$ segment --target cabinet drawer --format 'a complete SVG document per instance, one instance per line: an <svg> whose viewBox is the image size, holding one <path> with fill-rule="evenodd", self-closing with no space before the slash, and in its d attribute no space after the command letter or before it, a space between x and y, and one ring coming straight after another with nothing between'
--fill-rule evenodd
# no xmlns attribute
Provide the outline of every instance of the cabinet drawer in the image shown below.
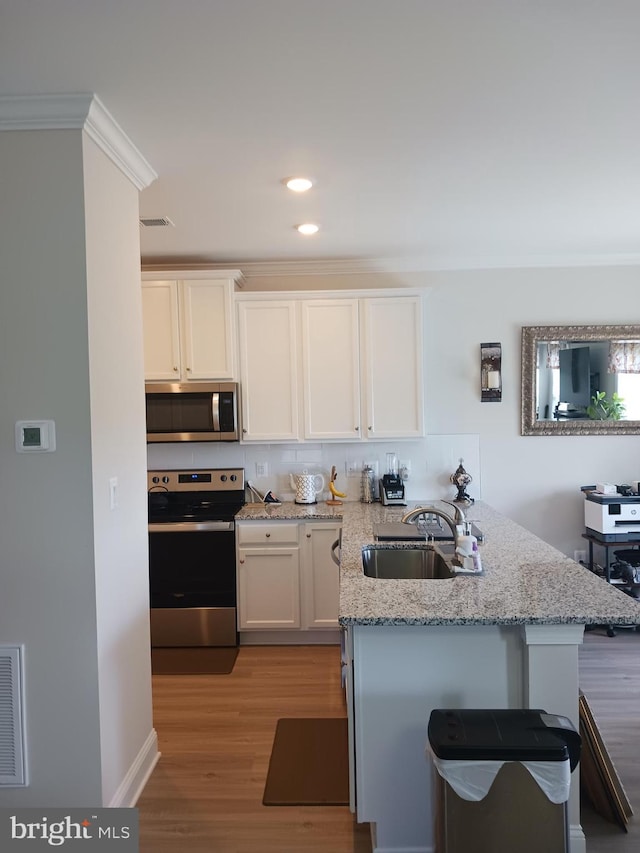
<svg viewBox="0 0 640 853"><path fill-rule="evenodd" d="M260 523L250 523L248 524L238 525L238 543L243 546L250 545L258 545L262 546L271 544L275 545L290 544L298 544L298 523L270 523L266 524Z"/></svg>

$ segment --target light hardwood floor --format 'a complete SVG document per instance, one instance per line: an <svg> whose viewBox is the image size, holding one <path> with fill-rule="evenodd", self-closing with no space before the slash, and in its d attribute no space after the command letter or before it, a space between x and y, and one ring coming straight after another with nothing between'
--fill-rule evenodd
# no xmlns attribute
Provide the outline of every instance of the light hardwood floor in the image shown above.
<svg viewBox="0 0 640 853"><path fill-rule="evenodd" d="M339 853L371 853L368 825L357 825L347 807L264 807L262 797L275 726L279 717L344 716L346 712L340 682L339 651L337 647L242 647L232 674L224 676L153 676L154 716L162 757L138 803L141 833L140 853ZM633 807L638 811L626 833L583 807L588 853L639 853L640 841L640 634L622 630L613 638L598 630L587 633L580 653L582 686Z"/></svg>
<svg viewBox="0 0 640 853"><path fill-rule="evenodd" d="M580 650L580 684L592 710L601 735L635 813L631 819L626 833L616 825L606 821L583 804L582 822L587 838L587 853L639 853L640 849L640 633L627 629L618 629L615 638L607 637L604 628L585 632L584 643Z"/></svg>
<svg viewBox="0 0 640 853"><path fill-rule="evenodd" d="M369 826L356 825L348 807L263 807L262 798L276 723L280 717L335 717L347 715L340 683L339 647L333 646L279 647L246 647L241 648L232 674L220 676L153 676L154 720L162 756L138 804L141 830L140 853L292 853L328 851L335 853L370 853Z"/></svg>

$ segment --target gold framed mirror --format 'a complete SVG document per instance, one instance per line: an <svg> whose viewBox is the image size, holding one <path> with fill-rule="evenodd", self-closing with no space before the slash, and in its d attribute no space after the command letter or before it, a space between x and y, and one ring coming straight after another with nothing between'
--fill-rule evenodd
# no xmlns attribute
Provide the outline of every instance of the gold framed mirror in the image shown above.
<svg viewBox="0 0 640 853"><path fill-rule="evenodd" d="M640 434L640 325L588 325L584 326L531 326L522 328L521 395L521 435L597 435Z"/></svg>

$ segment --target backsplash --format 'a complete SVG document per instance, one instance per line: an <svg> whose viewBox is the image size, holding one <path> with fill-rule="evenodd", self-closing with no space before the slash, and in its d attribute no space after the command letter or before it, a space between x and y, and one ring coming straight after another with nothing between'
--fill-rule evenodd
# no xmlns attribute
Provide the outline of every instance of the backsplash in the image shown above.
<svg viewBox="0 0 640 853"><path fill-rule="evenodd" d="M417 441L301 444L281 444L197 443L147 445L148 469L243 467L246 478L262 493L270 489L282 500L293 500L293 492L289 479L289 473L322 473L326 482L325 498L329 496L328 481L332 465L337 471L336 487L347 494L347 500L360 500L361 470L366 463L376 467L380 477L386 472L386 452L396 452L401 467L408 464L410 472L405 482L406 498L408 502L425 499L452 499L457 493L449 478L458 466L460 458L464 458L464 467L473 479L467 490L471 497L481 499L479 436L474 434L430 435Z"/></svg>

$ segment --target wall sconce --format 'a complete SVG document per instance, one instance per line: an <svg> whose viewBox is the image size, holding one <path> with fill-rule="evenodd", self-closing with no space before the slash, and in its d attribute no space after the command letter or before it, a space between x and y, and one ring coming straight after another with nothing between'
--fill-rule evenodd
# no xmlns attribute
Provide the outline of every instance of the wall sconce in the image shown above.
<svg viewBox="0 0 640 853"><path fill-rule="evenodd" d="M481 343L481 402L500 402L502 395L501 362L501 343Z"/></svg>

